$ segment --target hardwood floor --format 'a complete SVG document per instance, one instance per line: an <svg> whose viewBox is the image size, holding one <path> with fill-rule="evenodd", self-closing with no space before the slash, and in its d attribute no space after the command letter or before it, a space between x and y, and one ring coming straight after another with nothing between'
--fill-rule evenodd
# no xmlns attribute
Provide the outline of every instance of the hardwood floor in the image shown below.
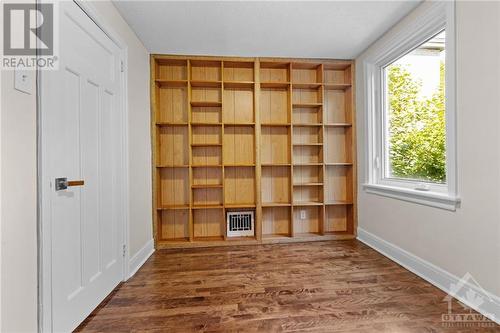
<svg viewBox="0 0 500 333"><path fill-rule="evenodd" d="M133 278L119 286L78 328L79 332L264 332L300 331L323 332L500 332L500 327L489 322L483 327L443 327L441 316L448 312L448 304L444 301L445 293L361 243L354 240L271 245L169 250L157 251ZM453 305L456 313L465 313L456 300Z"/></svg>

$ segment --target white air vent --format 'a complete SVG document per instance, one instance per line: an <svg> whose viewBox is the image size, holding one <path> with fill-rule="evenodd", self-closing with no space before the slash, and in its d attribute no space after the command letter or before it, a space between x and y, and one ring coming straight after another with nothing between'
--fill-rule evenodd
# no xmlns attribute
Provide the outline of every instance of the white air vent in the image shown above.
<svg viewBox="0 0 500 333"><path fill-rule="evenodd" d="M227 212L227 237L254 236L254 211L240 211L238 212Z"/></svg>

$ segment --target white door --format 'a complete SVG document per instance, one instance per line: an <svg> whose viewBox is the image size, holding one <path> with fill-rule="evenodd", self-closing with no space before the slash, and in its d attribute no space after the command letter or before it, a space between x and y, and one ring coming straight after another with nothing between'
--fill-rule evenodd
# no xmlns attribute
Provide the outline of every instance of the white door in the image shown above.
<svg viewBox="0 0 500 333"><path fill-rule="evenodd" d="M61 1L59 7L60 55L59 71L43 71L41 84L42 158L42 183L43 289L44 313L50 313L44 326L55 332L67 332L73 330L117 285L123 279L123 234L121 193L123 189L120 181L122 145L120 128L122 107L120 103L121 85L120 50L94 22L72 1ZM64 177L69 181L83 181L83 185L71 186L61 190L56 190L56 179Z"/></svg>

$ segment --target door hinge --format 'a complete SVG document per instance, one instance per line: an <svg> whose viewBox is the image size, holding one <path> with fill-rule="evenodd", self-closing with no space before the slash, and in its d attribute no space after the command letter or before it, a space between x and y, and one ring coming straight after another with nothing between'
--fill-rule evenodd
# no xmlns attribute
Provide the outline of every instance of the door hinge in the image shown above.
<svg viewBox="0 0 500 333"><path fill-rule="evenodd" d="M125 257L126 251L126 245L124 244L122 248L122 256Z"/></svg>
<svg viewBox="0 0 500 333"><path fill-rule="evenodd" d="M120 61L120 68L121 72L124 72L124 65L123 61Z"/></svg>

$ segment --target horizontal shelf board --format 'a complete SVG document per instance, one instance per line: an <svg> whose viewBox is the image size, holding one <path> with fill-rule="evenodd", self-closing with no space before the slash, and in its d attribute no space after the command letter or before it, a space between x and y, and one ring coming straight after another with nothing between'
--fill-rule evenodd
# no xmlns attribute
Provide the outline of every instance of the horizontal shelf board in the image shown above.
<svg viewBox="0 0 500 333"><path fill-rule="evenodd" d="M267 239L287 239L292 238L289 235L285 234L264 234L263 233L262 238Z"/></svg>
<svg viewBox="0 0 500 333"><path fill-rule="evenodd" d="M324 204L321 202L295 202L294 201L293 206L321 206Z"/></svg>
<svg viewBox="0 0 500 333"><path fill-rule="evenodd" d="M224 205L225 207L226 208L232 209L237 208L255 208L256 206L256 204L252 203L227 203Z"/></svg>
<svg viewBox="0 0 500 333"><path fill-rule="evenodd" d="M222 82L220 81L212 81L206 80L208 81L199 80L195 80L197 81L190 81L191 86L194 87L220 87L222 86Z"/></svg>
<svg viewBox="0 0 500 333"><path fill-rule="evenodd" d="M347 84L331 83L325 83L324 86L325 89L332 90L343 90L347 89L351 87L351 84Z"/></svg>
<svg viewBox="0 0 500 333"><path fill-rule="evenodd" d="M196 189L201 189L218 188L222 188L223 186L223 184L198 184L196 185L192 185L191 188Z"/></svg>
<svg viewBox="0 0 500 333"><path fill-rule="evenodd" d="M310 183L298 183L292 185L294 186L323 186L323 183L319 182L312 182Z"/></svg>
<svg viewBox="0 0 500 333"><path fill-rule="evenodd" d="M187 237L183 237L185 238L172 238L160 239L159 238L158 243L163 244L167 244L184 243L189 243L189 238Z"/></svg>
<svg viewBox="0 0 500 333"><path fill-rule="evenodd" d="M321 87L323 85L320 83L296 83L292 82L292 88L294 89L298 88L299 89L316 89Z"/></svg>
<svg viewBox="0 0 500 333"><path fill-rule="evenodd" d="M276 127L287 127L292 125L289 123L261 123L261 126Z"/></svg>
<svg viewBox="0 0 500 333"><path fill-rule="evenodd" d="M302 127L320 127L324 125L321 123L293 123L293 126Z"/></svg>
<svg viewBox="0 0 500 333"><path fill-rule="evenodd" d="M199 237L194 237L194 241L207 242L219 241L223 241L224 239L224 237L222 236L206 236L202 237L198 236Z"/></svg>
<svg viewBox="0 0 500 333"><path fill-rule="evenodd" d="M227 237L226 240L228 242L254 242L256 241L256 237L254 236L237 236L233 237Z"/></svg>
<svg viewBox="0 0 500 333"><path fill-rule="evenodd" d="M219 102L199 101L191 101L191 106L196 107L221 107L223 103Z"/></svg>
<svg viewBox="0 0 500 333"><path fill-rule="evenodd" d="M284 207L291 206L291 203L276 203L270 202L268 203L262 203L262 207Z"/></svg>
<svg viewBox="0 0 500 333"><path fill-rule="evenodd" d="M178 123L162 122L156 122L156 125L159 126L186 126L188 125L187 121L186 123L182 122Z"/></svg>
<svg viewBox="0 0 500 333"><path fill-rule="evenodd" d="M290 86L290 82L261 82L260 85L261 88L283 88L285 89L289 87Z"/></svg>
<svg viewBox="0 0 500 333"><path fill-rule="evenodd" d="M191 167L196 168L222 168L222 165L216 164L218 165L191 165Z"/></svg>
<svg viewBox="0 0 500 333"><path fill-rule="evenodd" d="M331 201L325 202L325 205L350 205L354 204L350 201L338 200L334 201Z"/></svg>
<svg viewBox="0 0 500 333"><path fill-rule="evenodd" d="M170 80L156 79L155 82L161 86L159 87L180 87L187 86L187 80Z"/></svg>
<svg viewBox="0 0 500 333"><path fill-rule="evenodd" d="M325 163L325 165L330 166L351 166L354 164L347 162L337 162L335 163Z"/></svg>
<svg viewBox="0 0 500 333"><path fill-rule="evenodd" d="M196 204L192 206L192 209L220 209L224 208L224 206L219 204L210 204L206 205L200 204Z"/></svg>
<svg viewBox="0 0 500 333"><path fill-rule="evenodd" d="M201 122L192 122L191 125L194 126L220 126L223 124L221 123L217 123Z"/></svg>
<svg viewBox="0 0 500 333"><path fill-rule="evenodd" d="M194 147L220 147L223 145L220 143L192 143L191 146Z"/></svg>
<svg viewBox="0 0 500 333"><path fill-rule="evenodd" d="M265 244L288 243L306 242L313 241L343 240L352 239L356 237L352 234L347 233L337 234L326 234L322 235L318 233L297 233L292 237L284 237L270 238L262 237L262 243ZM190 247L191 243L188 244Z"/></svg>
<svg viewBox="0 0 500 333"><path fill-rule="evenodd" d="M233 89L240 89L238 88L245 89L253 89L254 85L254 82L252 81L224 81L224 83L223 83L225 90L226 88Z"/></svg>
<svg viewBox="0 0 500 333"><path fill-rule="evenodd" d="M295 232L294 237L299 238L314 238L323 236L318 232L319 233L308 232L304 232L306 233L296 233Z"/></svg>
<svg viewBox="0 0 500 333"><path fill-rule="evenodd" d="M350 127L353 125L350 123L327 123L329 124L324 124L324 126L329 127Z"/></svg>
<svg viewBox="0 0 500 333"><path fill-rule="evenodd" d="M284 167L291 166L291 163L261 163L261 166L264 167Z"/></svg>
<svg viewBox="0 0 500 333"><path fill-rule="evenodd" d="M255 167L255 164L224 164L224 167Z"/></svg>
<svg viewBox="0 0 500 333"><path fill-rule="evenodd" d="M157 168L185 168L189 167L189 165L157 165Z"/></svg>
<svg viewBox="0 0 500 333"><path fill-rule="evenodd" d="M186 205L164 205L158 206L157 210L178 210L189 209L190 207L190 205L188 204Z"/></svg>
<svg viewBox="0 0 500 333"><path fill-rule="evenodd" d="M293 107L308 108L314 108L321 107L322 105L322 103L293 103L292 105Z"/></svg>
<svg viewBox="0 0 500 333"><path fill-rule="evenodd" d="M321 166L324 164L322 163L294 163L293 166Z"/></svg>
<svg viewBox="0 0 500 333"><path fill-rule="evenodd" d="M293 146L321 146L324 144L322 143L293 143Z"/></svg>
<svg viewBox="0 0 500 333"><path fill-rule="evenodd" d="M253 126L251 127L255 126L255 123L251 122L253 123L224 123L225 128L226 127L230 127L232 126L236 127L249 126Z"/></svg>
<svg viewBox="0 0 500 333"><path fill-rule="evenodd" d="M344 70L350 67L351 66L351 62L349 61L340 61L338 60L333 62L327 63L325 63L323 68L324 68L325 71L330 70Z"/></svg>
<svg viewBox="0 0 500 333"><path fill-rule="evenodd" d="M324 164L320 162L316 163L295 163L292 165L297 166L321 166Z"/></svg>

